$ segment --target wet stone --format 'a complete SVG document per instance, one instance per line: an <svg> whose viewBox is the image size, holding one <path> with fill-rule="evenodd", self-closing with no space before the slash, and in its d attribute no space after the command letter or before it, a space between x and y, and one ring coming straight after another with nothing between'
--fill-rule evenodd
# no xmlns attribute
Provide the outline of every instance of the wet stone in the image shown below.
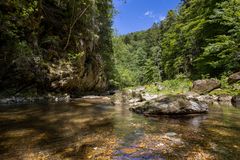
<svg viewBox="0 0 240 160"><path fill-rule="evenodd" d="M173 137L177 135L177 133L173 132L169 132L165 134L166 136Z"/></svg>

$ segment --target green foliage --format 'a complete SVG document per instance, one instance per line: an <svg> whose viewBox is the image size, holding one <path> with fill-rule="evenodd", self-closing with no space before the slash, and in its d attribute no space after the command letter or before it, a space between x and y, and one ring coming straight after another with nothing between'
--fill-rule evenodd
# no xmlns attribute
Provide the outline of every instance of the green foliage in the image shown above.
<svg viewBox="0 0 240 160"><path fill-rule="evenodd" d="M177 11L170 10L165 20L154 24L151 29L146 31L133 33L123 36L123 41L128 47L129 52L133 54L136 59L129 59L129 63L134 64L133 68L139 68L133 71L138 73L137 82L140 84L144 84L162 80L172 79L176 78L176 75L182 74L189 78L193 79L217 77L219 78L225 73L238 71L240 67L240 1L238 0L221 1L215 0L188 0L183 2Z"/></svg>
<svg viewBox="0 0 240 160"><path fill-rule="evenodd" d="M32 50L30 46L28 45L26 41L21 41L23 42L20 42L16 44L15 45L15 50L17 54L16 53L16 57L24 56L28 56L32 55Z"/></svg>
<svg viewBox="0 0 240 160"><path fill-rule="evenodd" d="M87 64L100 64L96 67L106 70L100 76L105 77L105 72L110 77L109 73L112 69L112 32L111 28L112 24L113 5L111 0L34 0L30 1L24 0L7 0L0 2L0 44L0 87L14 88L17 90L23 86L28 85L36 86L40 90L47 90L49 86L49 81L47 68L44 64L53 64L58 65L60 61L65 61L73 66L77 73L82 73L83 67L78 67ZM46 83L46 86L42 86L39 81ZM81 61L76 61L84 55ZM103 67L102 61L106 62ZM25 79L23 75L30 78Z"/></svg>
<svg viewBox="0 0 240 160"><path fill-rule="evenodd" d="M134 62L134 55L128 50L130 49L128 45L124 44L124 43L121 37L114 37L113 40L114 61L114 65L115 67L113 79L111 81L113 86L121 88L128 86L132 86L137 84L136 82L137 76L137 72L133 72L136 71L136 68L133 68L137 65L130 62Z"/></svg>
<svg viewBox="0 0 240 160"><path fill-rule="evenodd" d="M181 77L179 77L173 80L168 80L161 82L157 83L157 85L153 84L149 85L146 85L147 92L155 94L164 94L162 95L171 94L181 94L185 93L189 91L192 85L192 82L188 79ZM163 88L160 91L159 87Z"/></svg>
<svg viewBox="0 0 240 160"><path fill-rule="evenodd" d="M221 89L215 90L209 93L212 95L230 95L234 96L236 95L240 95L240 82L230 85L228 82L228 76L224 74L221 77L221 81L220 79L221 85Z"/></svg>
<svg viewBox="0 0 240 160"><path fill-rule="evenodd" d="M215 90L209 93L211 95L219 95L217 96L224 95L229 95L233 96L240 95L240 93L239 89L235 89L227 88L229 89L225 89Z"/></svg>
<svg viewBox="0 0 240 160"><path fill-rule="evenodd" d="M81 59L82 55L83 57L85 53L83 52L73 53L75 52L70 52L69 51L68 56L69 61L73 61L73 62L79 59Z"/></svg>
<svg viewBox="0 0 240 160"><path fill-rule="evenodd" d="M145 32L138 32L130 34L123 36L113 38L114 57L116 70L120 70L123 71L122 68L125 68L125 72L128 73L128 78L125 80L131 80L131 83L125 83L126 85L121 85L124 87L134 85L140 85L161 80L159 64L159 60L161 55L161 50L158 43L158 38L159 38L158 34L159 30L157 25L154 25L151 29ZM119 81L119 76L114 80ZM124 80L122 78L122 83ZM121 73L123 72L118 72Z"/></svg>

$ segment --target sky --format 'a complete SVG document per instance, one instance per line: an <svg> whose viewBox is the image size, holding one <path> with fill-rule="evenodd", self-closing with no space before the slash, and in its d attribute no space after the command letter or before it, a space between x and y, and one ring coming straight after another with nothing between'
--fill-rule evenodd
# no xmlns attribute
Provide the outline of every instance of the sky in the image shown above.
<svg viewBox="0 0 240 160"><path fill-rule="evenodd" d="M113 0L115 8L118 12L116 16L115 14L114 20L114 24L113 26L117 33L121 35L124 34L137 31L145 30L151 27L154 22L158 22L162 20L166 17L167 13L170 9L177 9L178 6L180 2L180 0Z"/></svg>

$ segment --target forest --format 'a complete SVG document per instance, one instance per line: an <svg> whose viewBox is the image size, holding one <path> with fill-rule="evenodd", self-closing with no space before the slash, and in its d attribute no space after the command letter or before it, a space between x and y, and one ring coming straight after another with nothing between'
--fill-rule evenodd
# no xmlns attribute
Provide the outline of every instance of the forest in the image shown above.
<svg viewBox="0 0 240 160"><path fill-rule="evenodd" d="M226 1L222 0L187 0L182 2L181 6L176 10L170 10L165 20L153 24L149 30L129 34L121 36L115 36L113 39L114 54L116 67L119 75L116 74L119 80L117 84L121 86L130 85L143 84L165 80L174 79L178 76L182 76L194 80L204 78L221 78L221 76L230 74L239 71L240 65L240 0L232 0Z"/></svg>
<svg viewBox="0 0 240 160"><path fill-rule="evenodd" d="M5 96L20 94L33 95L45 94L49 92L77 94L92 91L102 91L114 88L121 88L146 84L183 77L193 80L204 78L218 78L238 71L240 66L240 0L234 0L225 1L219 0L184 0L176 10L170 10L164 20L153 24L151 28L146 31L142 31L119 36L114 33L112 27L112 18L116 12L110 0L71 0L67 1L49 0L20 1L12 1L8 0L0 2L1 12L1 35L0 39L1 45L0 70L1 94Z"/></svg>
<svg viewBox="0 0 240 160"><path fill-rule="evenodd" d="M240 154L240 0L118 0L67 0L0 0L0 160L137 160L240 160ZM129 23L120 18L121 27L133 30L133 32L120 33L115 27L116 17L121 14L118 8L124 8ZM155 14L154 9L165 10L164 17L159 13ZM138 30L133 25L140 25L143 29L146 25L148 29ZM133 16L138 20L139 24L135 24ZM151 19L150 26L146 23Z"/></svg>
<svg viewBox="0 0 240 160"><path fill-rule="evenodd" d="M0 40L0 82L1 92L4 96L19 95L41 95L49 92L78 94L83 91L99 91L107 89L107 78L111 73L112 63L111 65L112 45L111 39L112 35L111 28L113 11L111 0L71 0L67 1L53 0L35 0L31 1L27 0L7 0L0 2L0 16L1 21L0 30L1 35Z"/></svg>

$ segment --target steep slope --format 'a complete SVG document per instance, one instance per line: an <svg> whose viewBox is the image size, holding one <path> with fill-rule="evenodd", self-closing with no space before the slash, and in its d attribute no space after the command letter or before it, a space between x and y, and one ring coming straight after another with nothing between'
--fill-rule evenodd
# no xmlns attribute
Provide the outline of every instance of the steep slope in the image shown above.
<svg viewBox="0 0 240 160"><path fill-rule="evenodd" d="M60 0L35 0L30 2L26 0L18 1L0 1L0 17L1 21L0 30L0 90L2 94L13 95L21 93L42 94L49 92L63 92L74 93L90 91L102 91L106 89L108 85L107 75L109 74L111 63L104 63L111 59L112 46L111 42L112 4L111 0L72 0L66 1Z"/></svg>

